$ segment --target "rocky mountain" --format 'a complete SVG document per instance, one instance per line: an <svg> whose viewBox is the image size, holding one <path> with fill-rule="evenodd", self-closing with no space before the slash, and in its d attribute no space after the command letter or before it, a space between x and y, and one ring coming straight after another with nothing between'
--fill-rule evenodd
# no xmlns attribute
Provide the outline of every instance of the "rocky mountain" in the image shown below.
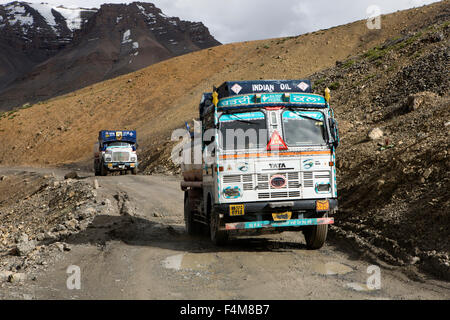
<svg viewBox="0 0 450 320"><path fill-rule="evenodd" d="M81 88L100 81L137 70L152 64L166 59L221 44L210 35L207 28L201 23L183 21L175 17L169 17L151 3L105 4L98 9L70 8L40 3L12 2L5 5L0 5L0 110L9 110L28 102L32 103Z"/></svg>

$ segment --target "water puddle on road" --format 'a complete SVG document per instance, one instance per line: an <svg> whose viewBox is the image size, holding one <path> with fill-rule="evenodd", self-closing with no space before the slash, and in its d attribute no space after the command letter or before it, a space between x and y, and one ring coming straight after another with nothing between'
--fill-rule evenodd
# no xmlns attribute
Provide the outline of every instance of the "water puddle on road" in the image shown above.
<svg viewBox="0 0 450 320"><path fill-rule="evenodd" d="M162 262L165 268L169 269L180 270L184 254L180 254L172 256L171 256L163 260Z"/></svg>
<svg viewBox="0 0 450 320"><path fill-rule="evenodd" d="M353 271L354 270L350 267L336 262L330 262L326 263L316 263L316 264L312 266L313 271L319 274L326 275L341 275L349 273Z"/></svg>

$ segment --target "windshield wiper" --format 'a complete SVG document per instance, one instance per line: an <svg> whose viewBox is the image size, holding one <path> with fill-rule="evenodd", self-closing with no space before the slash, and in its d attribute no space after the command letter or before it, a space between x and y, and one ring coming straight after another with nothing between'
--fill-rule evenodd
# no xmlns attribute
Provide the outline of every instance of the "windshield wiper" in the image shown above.
<svg viewBox="0 0 450 320"><path fill-rule="evenodd" d="M288 110L303 118L308 119L314 121L316 121L325 122L322 120L311 117L299 114L298 112L300 112L300 111L289 108L288 109Z"/></svg>

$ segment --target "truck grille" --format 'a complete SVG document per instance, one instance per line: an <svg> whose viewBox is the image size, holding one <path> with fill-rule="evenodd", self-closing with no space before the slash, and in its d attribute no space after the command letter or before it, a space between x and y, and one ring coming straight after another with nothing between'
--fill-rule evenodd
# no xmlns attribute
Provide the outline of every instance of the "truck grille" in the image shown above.
<svg viewBox="0 0 450 320"><path fill-rule="evenodd" d="M281 188L275 188L271 185L270 180L275 173L268 174L263 174L227 175L223 176L222 181L225 186L234 186L238 185L244 191L256 191L259 200L300 198L302 194L302 187L305 189L314 188L314 179L330 179L330 172L322 171L324 172L288 172L276 173L276 175L284 176L287 181L286 185Z"/></svg>
<svg viewBox="0 0 450 320"><path fill-rule="evenodd" d="M300 180L300 172L287 172L285 173L277 173L277 174L285 177L288 183L282 188L278 189L273 187L269 182L271 175L269 174L257 174L257 189L262 192L258 193L258 199L267 199L290 198L299 198L301 193L299 189L301 185ZM291 189L298 189L296 190L289 190Z"/></svg>
<svg viewBox="0 0 450 320"><path fill-rule="evenodd" d="M258 199L268 199L287 198L296 198L300 197L300 191L291 191L287 192L267 192L259 193L258 195Z"/></svg>
<svg viewBox="0 0 450 320"><path fill-rule="evenodd" d="M243 190L246 191L252 191L253 189L253 175L249 174L245 175L227 175L223 177L223 183L226 184L243 184Z"/></svg>
<svg viewBox="0 0 450 320"><path fill-rule="evenodd" d="M303 175L303 184L304 188L312 188L314 187L313 178L313 172L304 172Z"/></svg>
<svg viewBox="0 0 450 320"><path fill-rule="evenodd" d="M112 159L113 162L128 162L129 160L129 152L113 152Z"/></svg>

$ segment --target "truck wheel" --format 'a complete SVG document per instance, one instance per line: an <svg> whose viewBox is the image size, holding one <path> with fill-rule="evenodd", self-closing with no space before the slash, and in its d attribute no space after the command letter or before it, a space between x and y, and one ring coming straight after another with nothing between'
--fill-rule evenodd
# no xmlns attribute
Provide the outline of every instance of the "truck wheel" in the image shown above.
<svg viewBox="0 0 450 320"><path fill-rule="evenodd" d="M100 175L103 176L107 176L108 172L108 171L104 165L103 162L100 165Z"/></svg>
<svg viewBox="0 0 450 320"><path fill-rule="evenodd" d="M209 218L210 222L210 237L213 243L218 246L222 246L226 244L228 240L228 235L227 231L219 230L221 221L220 220L219 214L215 212L214 207L215 206L211 206Z"/></svg>
<svg viewBox="0 0 450 320"><path fill-rule="evenodd" d="M94 166L93 164L94 172L95 176L98 176L99 175L99 171L97 170L96 161L94 161Z"/></svg>
<svg viewBox="0 0 450 320"><path fill-rule="evenodd" d="M138 171L138 169L137 168L133 168L131 171L133 175L136 175Z"/></svg>
<svg viewBox="0 0 450 320"><path fill-rule="evenodd" d="M186 230L189 235L196 235L200 234L201 230L201 225L193 219L193 210L192 212L191 204L189 198L189 192L187 191L185 192L184 209L184 215Z"/></svg>
<svg viewBox="0 0 450 320"><path fill-rule="evenodd" d="M322 248L326 240L327 236L328 229L328 225L324 225L319 225L306 227L303 231L308 249L312 250L316 250Z"/></svg>

